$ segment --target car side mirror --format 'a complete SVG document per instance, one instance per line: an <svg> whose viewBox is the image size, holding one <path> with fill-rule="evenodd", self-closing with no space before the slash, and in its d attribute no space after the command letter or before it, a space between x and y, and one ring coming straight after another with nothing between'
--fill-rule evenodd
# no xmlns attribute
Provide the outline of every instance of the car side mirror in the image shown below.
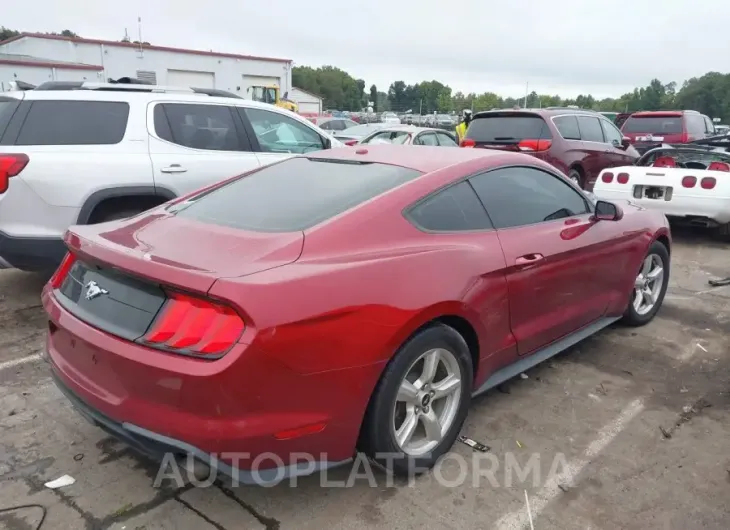
<svg viewBox="0 0 730 530"><path fill-rule="evenodd" d="M631 141L629 137L627 137L623 136L621 142L620 147L625 150L626 149L631 145Z"/></svg>
<svg viewBox="0 0 730 530"><path fill-rule="evenodd" d="M332 143L331 139L327 137L323 137L322 144L323 142L324 149L331 149L332 147Z"/></svg>
<svg viewBox="0 0 730 530"><path fill-rule="evenodd" d="M617 205L608 201L597 200L595 207L595 216L596 220L607 221L617 221L623 219L623 210Z"/></svg>

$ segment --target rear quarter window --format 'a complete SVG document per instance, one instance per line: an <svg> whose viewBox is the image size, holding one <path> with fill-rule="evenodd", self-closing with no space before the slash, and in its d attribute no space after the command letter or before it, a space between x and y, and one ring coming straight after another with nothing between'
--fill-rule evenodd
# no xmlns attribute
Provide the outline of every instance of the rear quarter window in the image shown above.
<svg viewBox="0 0 730 530"><path fill-rule="evenodd" d="M125 134L129 112L129 105L125 102L89 101L34 101L30 109L16 141L16 145L108 145L120 143Z"/></svg>
<svg viewBox="0 0 730 530"><path fill-rule="evenodd" d="M554 124L563 138L567 140L581 140L581 135L576 116L558 116L553 119Z"/></svg>
<svg viewBox="0 0 730 530"><path fill-rule="evenodd" d="M496 142L508 140L543 139L551 139L552 135L547 124L542 117L534 115L501 115L487 115L474 117L467 130L466 137L479 142Z"/></svg>
<svg viewBox="0 0 730 530"><path fill-rule="evenodd" d="M295 157L280 163L273 164L192 199L178 211L177 215L203 222L258 232L289 232L305 230L420 176L421 172L403 167L373 163L355 163L348 161L313 159Z"/></svg>

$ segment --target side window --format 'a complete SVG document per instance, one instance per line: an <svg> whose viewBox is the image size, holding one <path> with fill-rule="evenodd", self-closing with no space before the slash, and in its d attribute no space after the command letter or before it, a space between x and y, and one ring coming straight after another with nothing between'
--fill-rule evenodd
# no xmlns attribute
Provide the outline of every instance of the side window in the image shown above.
<svg viewBox="0 0 730 530"><path fill-rule="evenodd" d="M443 133L436 133L440 146L458 147L457 143L452 137L447 134Z"/></svg>
<svg viewBox="0 0 730 530"><path fill-rule="evenodd" d="M484 208L470 184L464 181L440 191L420 202L408 212L407 217L419 228L431 231L458 231L479 230L493 228Z"/></svg>
<svg viewBox="0 0 730 530"><path fill-rule="evenodd" d="M281 113L255 108L239 108L243 119L249 120L260 146L262 152L286 153L301 154L324 149L325 145L323 138L313 129L302 123Z"/></svg>
<svg viewBox="0 0 730 530"><path fill-rule="evenodd" d="M600 122L603 128L603 130L606 140L606 142L611 143L620 147L623 137L622 133L611 123L607 120L601 118Z"/></svg>
<svg viewBox="0 0 730 530"><path fill-rule="evenodd" d="M714 125L708 116L703 116L706 126L706 132L711 135L715 133L715 130Z"/></svg>
<svg viewBox="0 0 730 530"><path fill-rule="evenodd" d="M407 142L410 135L407 131L388 131L386 130L375 134L368 138L362 140L361 144L392 144L401 145Z"/></svg>
<svg viewBox="0 0 730 530"><path fill-rule="evenodd" d="M703 118L699 115L695 114L685 114L685 118L687 130L689 134L697 136L705 136L706 129Z"/></svg>
<svg viewBox="0 0 730 530"><path fill-rule="evenodd" d="M581 140L581 133L576 116L560 116L553 119L553 122L563 138L567 140Z"/></svg>
<svg viewBox="0 0 730 530"><path fill-rule="evenodd" d="M335 120L330 120L325 122L318 126L323 130L329 131L335 129Z"/></svg>
<svg viewBox="0 0 730 530"><path fill-rule="evenodd" d="M605 143L605 141L602 128L598 118L587 116L578 116L577 119L581 135L581 139L584 141Z"/></svg>
<svg viewBox="0 0 730 530"><path fill-rule="evenodd" d="M129 106L126 102L86 101L34 101L31 106L15 143L17 145L106 145L117 144L123 139L128 122Z"/></svg>
<svg viewBox="0 0 730 530"><path fill-rule="evenodd" d="M424 133L418 136L419 141L418 145L438 146L438 142L434 133Z"/></svg>
<svg viewBox="0 0 730 530"><path fill-rule="evenodd" d="M165 103L156 105L154 113L154 125L156 134L161 138L181 146L200 150L233 151L247 150L242 147L235 124L231 108L226 106L176 103Z"/></svg>
<svg viewBox="0 0 730 530"><path fill-rule="evenodd" d="M511 167L487 172L470 179L471 183L484 204L495 227L499 229L522 226L571 217L588 213L589 209L586 199L560 178L539 169L527 167Z"/></svg>

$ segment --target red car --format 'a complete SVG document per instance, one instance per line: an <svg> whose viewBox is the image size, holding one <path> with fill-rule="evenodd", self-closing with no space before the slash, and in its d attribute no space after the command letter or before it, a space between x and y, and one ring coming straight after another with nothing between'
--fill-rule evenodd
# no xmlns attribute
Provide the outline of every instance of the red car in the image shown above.
<svg viewBox="0 0 730 530"><path fill-rule="evenodd" d="M358 149L345 148L293 158L234 178L126 220L72 228L64 238L70 252L41 296L49 318L47 354L57 385L88 419L148 454L190 454L247 482L305 473L349 461L358 449L391 465L396 473L432 466L457 439L472 397L504 382L618 320L639 326L651 320L661 306L669 277L670 232L664 215L632 206L593 201L547 163L525 154L491 150L382 145ZM302 453L315 457L302 465Z"/></svg>
<svg viewBox="0 0 730 530"><path fill-rule="evenodd" d="M506 110L479 112L474 115L461 146L526 152L553 165L584 189L591 191L602 169L632 165L639 158L639 154L613 123L599 113L588 110L568 108L546 108L540 109Z"/></svg>
<svg viewBox="0 0 730 530"><path fill-rule="evenodd" d="M621 126L622 133L627 137L638 151L642 154L648 150L664 143L671 144L678 144L687 143L715 135L715 130L711 118L696 111L687 111L654 111L638 112L631 114Z"/></svg>

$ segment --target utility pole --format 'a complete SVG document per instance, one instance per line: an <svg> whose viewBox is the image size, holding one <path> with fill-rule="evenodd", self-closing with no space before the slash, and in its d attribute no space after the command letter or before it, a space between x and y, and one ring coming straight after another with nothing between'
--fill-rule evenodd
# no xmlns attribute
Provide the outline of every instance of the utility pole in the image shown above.
<svg viewBox="0 0 730 530"><path fill-rule="evenodd" d="M524 108L527 108L528 99L529 91L529 82L527 82L526 85L525 100L524 104Z"/></svg>

